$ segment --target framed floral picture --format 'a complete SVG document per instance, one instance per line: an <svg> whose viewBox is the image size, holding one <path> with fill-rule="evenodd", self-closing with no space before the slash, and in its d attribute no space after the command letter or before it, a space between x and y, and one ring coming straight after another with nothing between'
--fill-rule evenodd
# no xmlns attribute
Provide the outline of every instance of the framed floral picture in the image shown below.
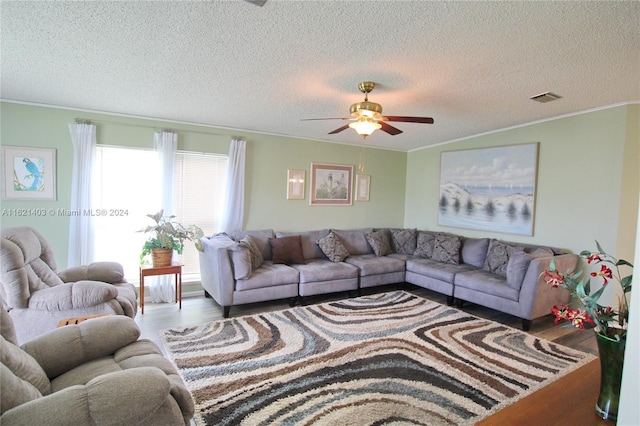
<svg viewBox="0 0 640 426"><path fill-rule="evenodd" d="M287 175L287 199L292 200L303 200L305 197L305 170L299 170L289 169Z"/></svg>
<svg viewBox="0 0 640 426"><path fill-rule="evenodd" d="M2 161L3 171L2 198L6 200L56 200L56 149L9 146L3 146L2 151L3 157Z"/></svg>
<svg viewBox="0 0 640 426"><path fill-rule="evenodd" d="M352 205L353 167L354 166L316 163L311 163L310 205Z"/></svg>

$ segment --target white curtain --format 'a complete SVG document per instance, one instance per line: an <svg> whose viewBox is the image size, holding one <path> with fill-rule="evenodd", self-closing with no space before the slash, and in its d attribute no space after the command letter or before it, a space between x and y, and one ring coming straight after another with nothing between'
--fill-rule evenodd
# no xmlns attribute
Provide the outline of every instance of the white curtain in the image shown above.
<svg viewBox="0 0 640 426"><path fill-rule="evenodd" d="M154 132L154 145L157 152L160 164L161 176L161 208L164 209L164 215L169 216L173 214L173 189L175 177L175 156L177 149L177 144L178 134L167 131ZM150 295L153 303L166 302L173 302L175 299L175 279L173 275L165 275L154 277L150 282Z"/></svg>
<svg viewBox="0 0 640 426"><path fill-rule="evenodd" d="M92 189L92 177L96 144L96 126L88 123L69 123L69 129L74 150L72 171L70 211L78 213L70 216L69 244L68 253L68 267L90 264L94 259L94 235L92 215L88 213L93 206L91 197Z"/></svg>
<svg viewBox="0 0 640 426"><path fill-rule="evenodd" d="M230 232L239 231L243 228L244 210L245 165L246 140L239 138L234 138L231 142L230 147L224 208L222 216L221 230L224 232Z"/></svg>

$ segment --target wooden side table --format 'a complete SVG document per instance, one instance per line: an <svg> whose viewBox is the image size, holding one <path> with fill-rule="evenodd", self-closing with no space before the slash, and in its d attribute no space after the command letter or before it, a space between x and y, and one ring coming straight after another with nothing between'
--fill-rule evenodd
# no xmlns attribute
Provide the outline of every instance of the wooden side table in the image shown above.
<svg viewBox="0 0 640 426"><path fill-rule="evenodd" d="M175 263L168 266L160 267L155 267L151 265L140 265L140 302L141 314L144 314L144 277L151 276L168 275L173 274L175 277L175 286L176 302L179 303L179 310L182 306L182 264L175 264Z"/></svg>

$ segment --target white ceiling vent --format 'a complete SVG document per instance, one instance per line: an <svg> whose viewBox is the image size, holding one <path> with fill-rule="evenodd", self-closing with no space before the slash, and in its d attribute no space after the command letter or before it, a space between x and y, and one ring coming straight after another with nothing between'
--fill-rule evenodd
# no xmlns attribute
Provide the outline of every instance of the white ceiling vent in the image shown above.
<svg viewBox="0 0 640 426"><path fill-rule="evenodd" d="M544 103L556 100L561 98L563 97L550 92L546 92L530 97L529 99L542 103Z"/></svg>

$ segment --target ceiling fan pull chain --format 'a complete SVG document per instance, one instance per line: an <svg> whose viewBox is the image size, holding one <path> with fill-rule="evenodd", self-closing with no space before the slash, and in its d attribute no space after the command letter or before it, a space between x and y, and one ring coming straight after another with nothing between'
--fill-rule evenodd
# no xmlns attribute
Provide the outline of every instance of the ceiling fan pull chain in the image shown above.
<svg viewBox="0 0 640 426"><path fill-rule="evenodd" d="M364 143L361 147L360 158L358 169L360 172L364 172L365 171L364 162Z"/></svg>

